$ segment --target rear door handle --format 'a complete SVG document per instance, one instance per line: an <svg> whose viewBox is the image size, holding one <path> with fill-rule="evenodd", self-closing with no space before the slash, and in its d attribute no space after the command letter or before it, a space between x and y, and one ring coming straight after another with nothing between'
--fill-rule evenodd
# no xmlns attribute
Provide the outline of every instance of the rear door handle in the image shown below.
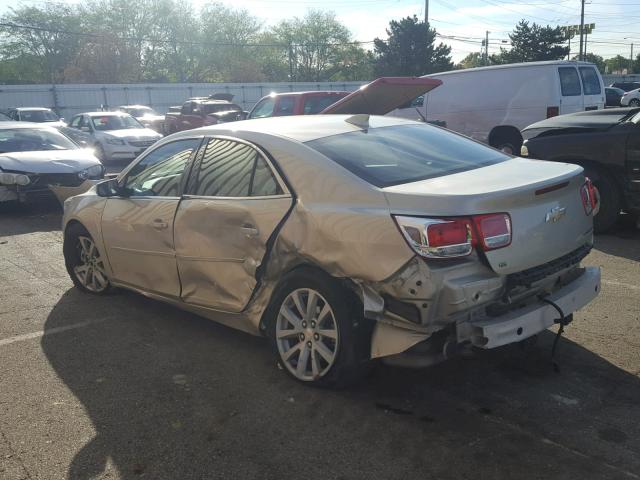
<svg viewBox="0 0 640 480"><path fill-rule="evenodd" d="M152 223L153 228L157 230L162 230L167 228L168 226L167 222L164 221L160 219L154 219Z"/></svg>

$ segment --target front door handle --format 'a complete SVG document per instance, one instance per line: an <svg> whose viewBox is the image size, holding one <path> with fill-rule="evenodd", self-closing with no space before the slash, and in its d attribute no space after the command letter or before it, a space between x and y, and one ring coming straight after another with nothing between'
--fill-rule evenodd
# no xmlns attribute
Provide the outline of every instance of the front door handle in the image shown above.
<svg viewBox="0 0 640 480"><path fill-rule="evenodd" d="M259 230L256 228L250 225L244 225L240 228L247 238L248 238L256 236L259 234Z"/></svg>
<svg viewBox="0 0 640 480"><path fill-rule="evenodd" d="M164 221L160 219L154 219L152 223L153 228L157 230L162 230L167 228L168 226L167 222Z"/></svg>

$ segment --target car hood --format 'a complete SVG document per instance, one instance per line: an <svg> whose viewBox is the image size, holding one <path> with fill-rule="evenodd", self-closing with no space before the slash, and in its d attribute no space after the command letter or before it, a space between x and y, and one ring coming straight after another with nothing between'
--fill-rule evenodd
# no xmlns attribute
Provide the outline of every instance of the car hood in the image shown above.
<svg viewBox="0 0 640 480"><path fill-rule="evenodd" d="M442 81L437 79L416 77L381 77L355 91L323 110L320 114L357 114L384 115L423 94L441 85Z"/></svg>
<svg viewBox="0 0 640 480"><path fill-rule="evenodd" d="M153 130L148 128L140 128L138 129L132 129L112 130L100 131L100 133L108 135L114 137L124 139L158 139L162 136Z"/></svg>
<svg viewBox="0 0 640 480"><path fill-rule="evenodd" d="M640 111L640 108L614 108L608 109L582 112L554 117L532 124L525 128L523 132L530 130L550 129L583 128L593 130L605 130L619 123L623 118L628 116L634 112Z"/></svg>
<svg viewBox="0 0 640 480"><path fill-rule="evenodd" d="M92 150L88 149L80 149L76 150L42 151L20 152L13 152L0 154L0 167L4 170L39 174L50 173L73 173L101 163L94 155Z"/></svg>

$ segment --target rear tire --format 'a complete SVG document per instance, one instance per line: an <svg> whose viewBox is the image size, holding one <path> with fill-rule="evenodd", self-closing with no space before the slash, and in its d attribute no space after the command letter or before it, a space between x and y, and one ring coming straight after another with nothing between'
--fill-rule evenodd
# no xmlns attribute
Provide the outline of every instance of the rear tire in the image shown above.
<svg viewBox="0 0 640 480"><path fill-rule="evenodd" d="M371 332L363 318L362 307L338 281L323 272L305 268L301 268L288 274L276 291L266 315L268 337L279 364L285 372L296 380L310 385L328 388L343 388L357 382L368 370Z"/></svg>
<svg viewBox="0 0 640 480"><path fill-rule="evenodd" d="M88 231L78 222L69 226L65 232L63 248L66 269L76 288L85 293L100 295L110 293L113 289L106 272L103 258Z"/></svg>
<svg viewBox="0 0 640 480"><path fill-rule="evenodd" d="M594 218L594 233L603 233L609 230L615 225L618 220L622 204L618 187L612 177L607 173L591 168L585 167L585 175L591 179L594 186L598 191L600 203L599 211Z"/></svg>
<svg viewBox="0 0 640 480"><path fill-rule="evenodd" d="M629 101L629 106L634 107L639 107L640 105L640 100L638 99L633 99Z"/></svg>

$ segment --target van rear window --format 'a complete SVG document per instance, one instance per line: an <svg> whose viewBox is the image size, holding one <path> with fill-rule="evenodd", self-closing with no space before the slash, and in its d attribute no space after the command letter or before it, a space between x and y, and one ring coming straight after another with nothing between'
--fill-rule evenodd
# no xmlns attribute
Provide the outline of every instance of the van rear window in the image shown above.
<svg viewBox="0 0 640 480"><path fill-rule="evenodd" d="M579 96L582 92L580 82L577 71L574 67L559 67L559 71L562 96Z"/></svg>
<svg viewBox="0 0 640 480"><path fill-rule="evenodd" d="M305 144L324 155L371 184L381 188L416 181L467 171L508 160L510 157L496 150L452 132L431 125L409 124L350 132L317 139Z"/></svg>
<svg viewBox="0 0 640 480"><path fill-rule="evenodd" d="M585 95L597 95L601 94L601 90L600 81L598 75L593 67L581 67L579 68L583 83L584 91Z"/></svg>

